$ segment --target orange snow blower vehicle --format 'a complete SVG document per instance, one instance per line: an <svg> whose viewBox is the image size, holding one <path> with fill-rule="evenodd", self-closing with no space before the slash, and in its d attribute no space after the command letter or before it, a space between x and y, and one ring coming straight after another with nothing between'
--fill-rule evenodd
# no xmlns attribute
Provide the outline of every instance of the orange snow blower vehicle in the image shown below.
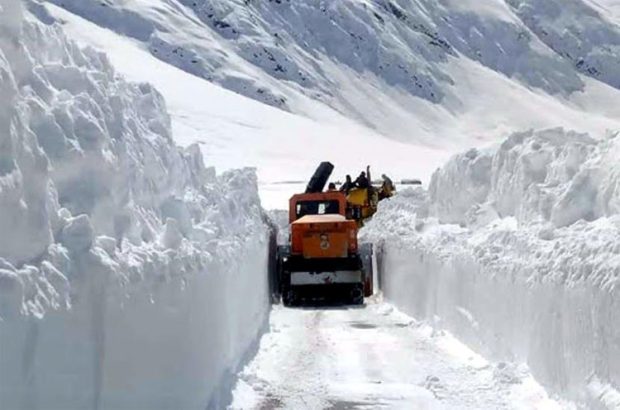
<svg viewBox="0 0 620 410"><path fill-rule="evenodd" d="M277 257L278 275L283 302L287 306L296 305L308 300L330 300L355 304L364 304L364 297L373 294L372 244L358 244L358 222L351 217L350 206L344 193L337 191L322 192L335 166L328 162L322 162L309 182L305 193L294 195L289 202L289 215L290 229L289 244L278 247Z"/></svg>

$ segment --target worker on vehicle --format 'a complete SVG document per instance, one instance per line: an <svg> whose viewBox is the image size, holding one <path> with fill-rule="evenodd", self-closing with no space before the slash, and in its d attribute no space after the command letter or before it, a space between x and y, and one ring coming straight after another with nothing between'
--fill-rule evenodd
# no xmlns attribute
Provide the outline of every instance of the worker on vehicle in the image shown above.
<svg viewBox="0 0 620 410"><path fill-rule="evenodd" d="M337 191L337 189L335 183L331 182L330 182L328 186L328 192L333 192Z"/></svg>
<svg viewBox="0 0 620 410"><path fill-rule="evenodd" d="M354 183L355 186L362 189L365 189L370 187L370 183L367 177L366 176L366 172L362 171Z"/></svg>
<svg viewBox="0 0 620 410"><path fill-rule="evenodd" d="M346 179L344 185L343 183L339 191L343 192L348 195L349 193L355 186L350 175L346 175Z"/></svg>
<svg viewBox="0 0 620 410"><path fill-rule="evenodd" d="M383 181L379 192L379 200L391 197L395 191L395 187L392 180L386 175L382 173L382 177L381 175Z"/></svg>

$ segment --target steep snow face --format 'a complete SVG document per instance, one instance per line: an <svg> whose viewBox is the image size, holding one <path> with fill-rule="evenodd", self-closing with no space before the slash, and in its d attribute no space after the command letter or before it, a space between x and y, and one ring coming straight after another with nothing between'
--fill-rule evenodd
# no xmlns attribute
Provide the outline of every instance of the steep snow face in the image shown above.
<svg viewBox="0 0 620 410"><path fill-rule="evenodd" d="M468 225L475 225L481 215L486 215L490 212L499 217L514 216L519 223L526 225L533 223L549 223L555 227L568 226L580 220L591 221L602 217L620 214L620 171L614 159L618 154L620 147L616 132L601 140L595 140L586 135L556 129L538 132L517 133L511 136L495 150L479 151L474 149L455 157L433 175L429 189L433 211L441 222Z"/></svg>
<svg viewBox="0 0 620 410"><path fill-rule="evenodd" d="M68 41L59 27L40 24L30 13L23 14L18 0L0 0L0 233L0 402L3 408L192 408L221 407L233 372L256 337L268 313L267 263L268 235L258 197L256 173L250 169L231 171L216 177L214 170L205 167L199 147L178 148L172 141L169 119L162 96L150 85L129 83L114 71L104 54Z"/></svg>
<svg viewBox="0 0 620 410"><path fill-rule="evenodd" d="M616 107L606 107L606 100L618 98L618 91L579 75L583 67L565 59L558 50L571 42L560 39L561 46L551 48L521 19L516 6L499 0L490 1L481 6L476 2L405 0L310 2L222 0L177 0L145 2L109 2L103 7L96 1L70 0L49 1L94 22L143 43L154 56L187 72L264 103L315 118L334 120L333 116L315 107L329 107L393 139L449 149L470 145L475 138L493 139L508 132L535 127L565 126L576 130L601 132L618 126ZM610 35L589 36L592 47L603 50L613 42L613 30L601 19L600 27L609 27ZM582 17L578 7L565 10L574 20ZM544 4L538 4L532 10L545 12ZM561 23L552 21L553 27L563 31ZM594 19L587 24L595 30ZM618 70L606 67L610 74Z"/></svg>
<svg viewBox="0 0 620 410"><path fill-rule="evenodd" d="M11 37L2 39L2 87L9 98L2 100L3 108L2 193L3 202L2 222L7 232L32 236L19 240L3 237L2 256L17 266L41 256L52 241L62 240L64 228L73 215L88 214L88 222L79 226L91 225L94 234L111 236L120 243L124 239L136 244L156 241L161 222L171 217L177 220L185 237L192 238L192 225L206 218L203 208L217 199L219 193L207 191L204 184L219 183L212 170L206 169L196 146L182 151L172 143L169 120L162 97L148 84L131 84L118 77L103 54L90 49L80 49L73 43L67 41L59 28L28 23L21 30L16 26ZM248 178L248 187L253 187L253 180ZM15 224L31 225L22 229ZM246 195L256 194L251 188Z"/></svg>
<svg viewBox="0 0 620 410"><path fill-rule="evenodd" d="M584 135L555 129L546 131L514 134L496 147L485 151L473 150L456 156L434 174L428 190L409 190L382 204L380 211L364 231L365 237L377 242L381 249L382 286L387 297L413 315L430 319L458 334L462 339L498 359L527 363L536 378L560 394L593 407L618 409L620 379L619 311L620 301L620 246L619 169L617 159L620 142L615 134L596 140Z"/></svg>
<svg viewBox="0 0 620 410"><path fill-rule="evenodd" d="M15 104L18 91L18 82L23 78L11 68L11 64L30 69L30 62L23 54L19 41L21 26L21 5L6 1L2 3L0 50L0 89L2 96L0 103L0 231L13 235L2 234L0 238L0 247L3 251L2 256L7 258L9 262L24 261L43 253L52 240L51 225L56 206L55 192L49 189L48 160L37 142L36 137L27 127L22 108Z"/></svg>
<svg viewBox="0 0 620 410"><path fill-rule="evenodd" d="M141 205L157 206L167 197L183 191L190 181L191 172L206 172L198 167L190 169L190 150L186 155L173 147L169 133L169 120L163 108L163 100L150 85L132 85L118 79L103 55L91 50L80 50L66 40L57 28L28 24L23 29L23 36L18 28L12 30L13 37L3 38L2 52L9 56L10 65L4 63L3 88L7 88L3 122L3 171L4 187L2 221L5 231L26 236L22 239L3 236L3 256L10 262L19 265L41 255L52 240L52 233L59 235L63 227L58 215L58 206L66 208L64 215L89 214L97 232L119 238L127 233L134 241L141 241L140 229L146 226L147 215L138 210ZM123 213L128 223L122 229L118 225Z"/></svg>

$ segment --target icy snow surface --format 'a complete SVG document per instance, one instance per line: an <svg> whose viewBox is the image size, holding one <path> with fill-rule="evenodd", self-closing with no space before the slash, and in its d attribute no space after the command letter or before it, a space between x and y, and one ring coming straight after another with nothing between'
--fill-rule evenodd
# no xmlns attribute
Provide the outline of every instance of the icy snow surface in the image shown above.
<svg viewBox="0 0 620 410"><path fill-rule="evenodd" d="M383 273L382 286L387 298L408 313L450 330L459 338L493 359L527 363L536 379L556 393L589 406L613 409L619 408L620 361L620 169L617 162L620 139L614 134L596 141L585 135L555 130L514 134L494 149L469 151L456 156L434 174L428 192L422 189L408 190L381 204L380 211L364 231L364 238L375 241L383 251L380 264Z"/></svg>
<svg viewBox="0 0 620 410"><path fill-rule="evenodd" d="M82 49L67 39L59 27L40 24L14 0L0 0L0 409L152 409L220 407L226 401L232 375L261 330L268 315L267 262L268 234L258 196L257 179L254 170L230 171L218 176L205 165L197 145L180 148L172 141L170 122L162 96L148 83L128 83L113 70L105 55L92 49Z"/></svg>
<svg viewBox="0 0 620 410"><path fill-rule="evenodd" d="M287 309L275 306L270 319L270 332L262 338L259 353L240 375L230 409L474 409L533 409L548 410L564 408L559 403L549 399L543 389L533 380L526 367L503 363L491 364L444 331L438 331L399 312L390 305L373 298L362 308Z"/></svg>

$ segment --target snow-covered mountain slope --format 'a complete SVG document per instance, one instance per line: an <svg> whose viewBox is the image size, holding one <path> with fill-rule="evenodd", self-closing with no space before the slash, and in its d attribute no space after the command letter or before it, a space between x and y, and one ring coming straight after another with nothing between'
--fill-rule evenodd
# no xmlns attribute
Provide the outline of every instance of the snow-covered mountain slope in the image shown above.
<svg viewBox="0 0 620 410"><path fill-rule="evenodd" d="M446 151L390 140L321 105L308 100L308 109L323 121L292 114L226 90L162 62L135 43L126 38L59 9L52 9L55 16L64 22L63 28L72 38L106 51L115 67L130 79L153 83L166 99L171 115L174 140L183 145L199 142L207 162L219 169L227 169L233 166L257 166L260 181L305 180L314 170L318 161L330 160L336 163L341 174L359 172L359 167L371 164L396 176L429 175L439 163L448 158Z"/></svg>
<svg viewBox="0 0 620 410"><path fill-rule="evenodd" d="M433 167L411 167L411 163L429 160L435 166L446 157L439 154L496 140L516 130L561 126L602 136L607 129L619 129L620 108L617 103L620 93L614 86L613 46L617 28L614 20L601 14L582 12L596 9L588 0L570 0L574 6L562 10L564 18L555 18L550 2L492 0L484 3L447 0L348 0L335 2L317 1L168 0L134 1L50 0L30 7L46 21L63 20L73 37L111 51L113 62L121 67L127 50L113 57L120 40L192 75L191 88L202 92L183 91L177 76L167 77L167 71L152 62L137 64L121 71L150 78L167 97L172 94L197 106L221 104L221 93L198 85L199 78L255 100L317 121L320 125L287 117L231 97L227 100L251 109L239 111L255 127L255 117L266 118L270 112L269 126L261 125L252 141L222 135L221 126L181 127L176 138L205 141L205 153L217 159L224 150L239 156L223 155L233 161L243 159L271 176L295 171L277 159L283 155L297 158L300 147L312 150L303 155L313 163L339 148L357 147L353 156L404 177L417 176L428 177ZM573 44L566 28L576 21L589 29L577 45ZM187 124L193 108L176 109L172 102L173 123ZM390 141L398 141L439 150L436 156L417 148L409 150ZM101 36L76 15L114 32ZM292 125L284 131L271 129L277 117ZM305 166L294 179L307 178L309 167ZM407 164L392 164L402 158L415 158ZM608 57L595 64L593 58L602 53ZM528 16L533 13L541 19L534 24ZM271 140L278 149L263 152L271 144ZM598 66L598 75L585 67ZM562 34L543 36L551 30ZM256 155L247 157L245 147ZM64 13L50 3L70 11ZM572 49L584 50L583 56Z"/></svg>
<svg viewBox="0 0 620 410"><path fill-rule="evenodd" d="M604 82L616 88L620 88L620 20L617 19L618 3L612 0L593 1L573 0L554 0L550 1L532 0L508 0L507 2L527 27L560 56L568 61L580 72Z"/></svg>
<svg viewBox="0 0 620 410"><path fill-rule="evenodd" d="M128 82L114 70L105 55L93 49L83 49L67 39L60 27L40 24L30 13L23 13L21 1L0 0L0 407L4 409L165 408L175 407L203 409L227 395L230 376L262 328L269 309L267 274L268 229L259 202L256 174L250 169L230 171L218 176L212 168L206 168L198 146L180 148L172 141L169 117L162 96L149 84Z"/></svg>
<svg viewBox="0 0 620 410"><path fill-rule="evenodd" d="M618 136L596 140L587 136L556 129L514 134L496 148L483 151L473 150L457 155L433 175L429 190L411 190L381 204L380 210L365 230L365 237L376 241L383 250L383 282L386 296L411 314L433 320L456 333L460 338L496 359L527 363L537 379L554 391L591 408L620 409L620 258L620 168L617 161L620 144Z"/></svg>

